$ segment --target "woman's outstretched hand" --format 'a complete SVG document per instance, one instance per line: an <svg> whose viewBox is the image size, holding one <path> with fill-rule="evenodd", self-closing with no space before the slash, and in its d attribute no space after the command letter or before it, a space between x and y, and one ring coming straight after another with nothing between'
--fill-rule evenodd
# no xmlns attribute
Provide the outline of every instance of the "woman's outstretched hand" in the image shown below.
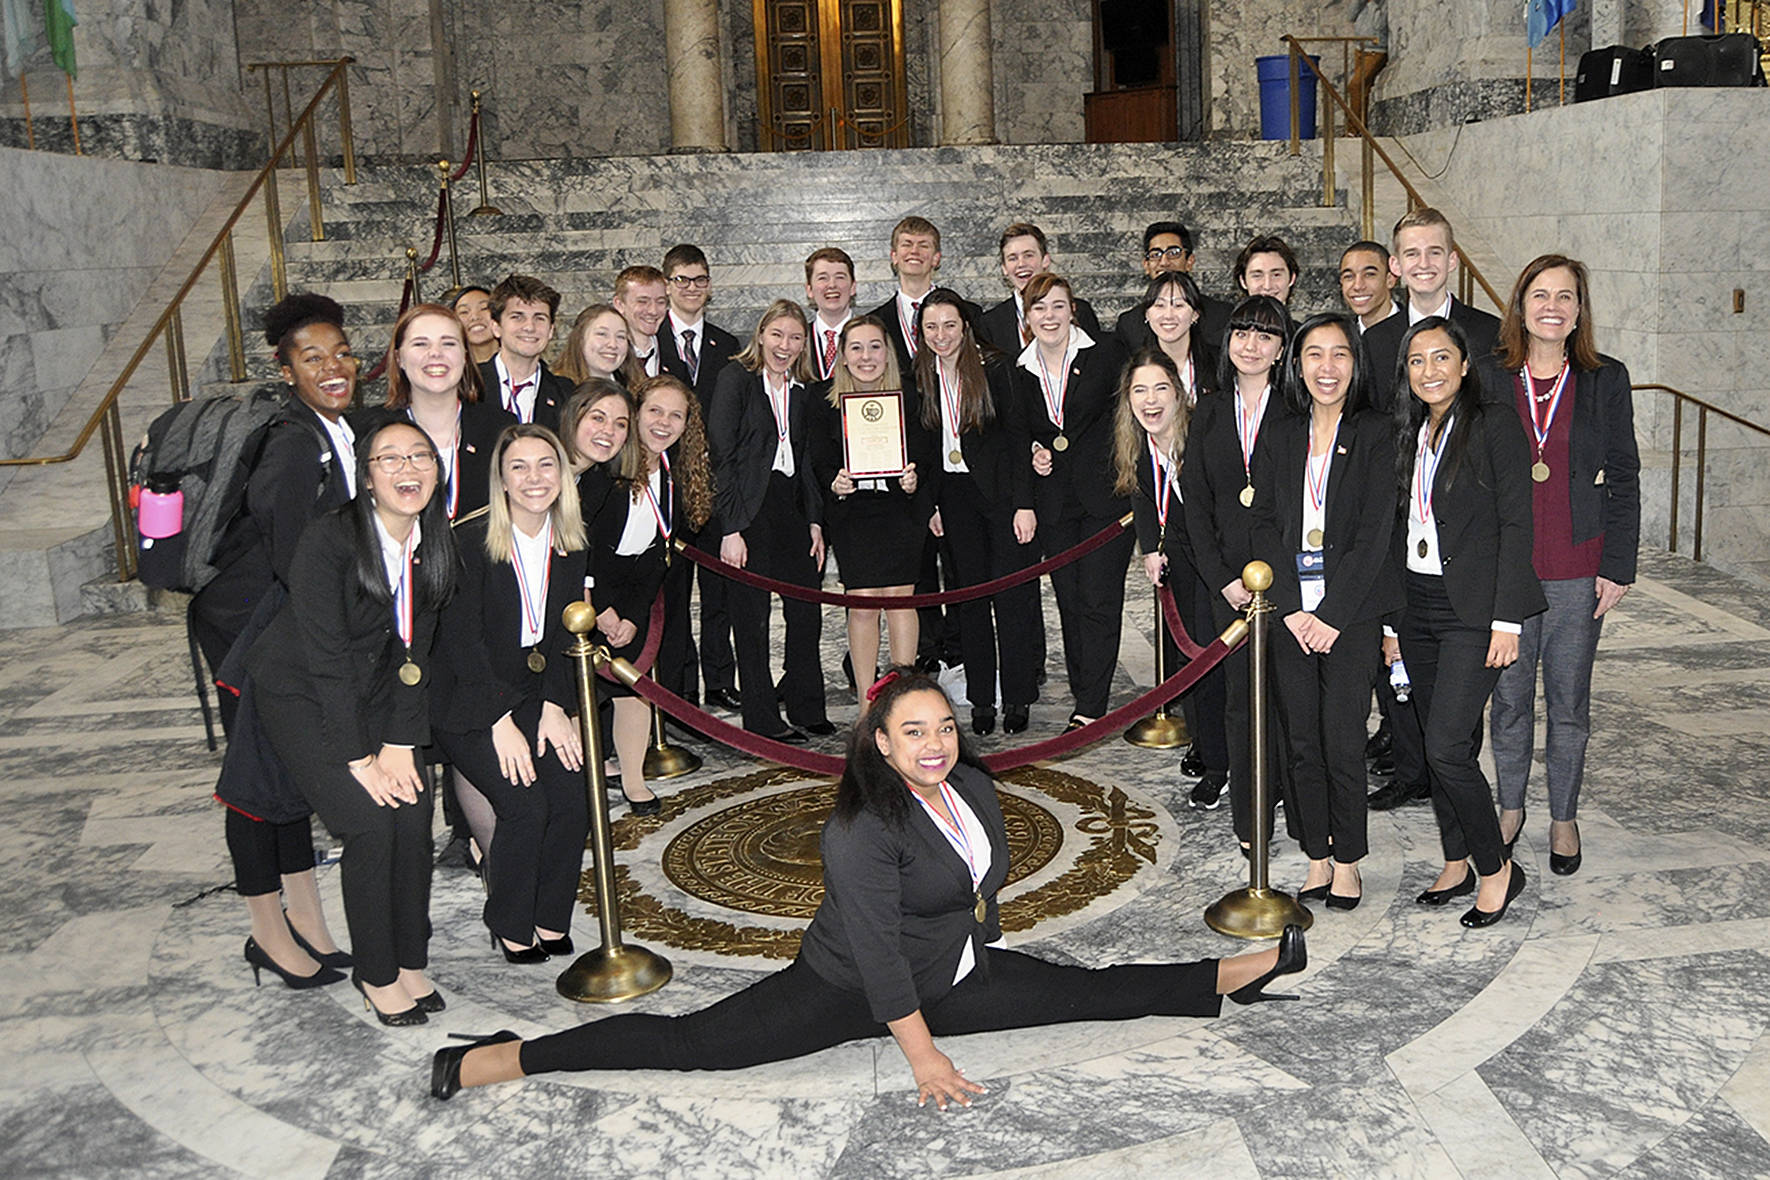
<svg viewBox="0 0 1770 1180"><path fill-rule="evenodd" d="M935 1045L919 1009L904 1017L888 1022L887 1026L911 1067L917 1084L917 1102L922 1107L931 1097L942 1112L952 1100L969 1107L973 1095L988 1092L982 1085L969 1081Z"/></svg>

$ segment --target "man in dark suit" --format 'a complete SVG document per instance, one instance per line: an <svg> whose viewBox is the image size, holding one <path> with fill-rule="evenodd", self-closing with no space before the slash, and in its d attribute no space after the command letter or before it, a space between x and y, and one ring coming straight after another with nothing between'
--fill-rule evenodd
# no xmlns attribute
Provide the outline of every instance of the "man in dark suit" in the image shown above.
<svg viewBox="0 0 1770 1180"><path fill-rule="evenodd" d="M807 346L814 375L822 381L832 376L841 331L854 314L853 305L856 289L853 260L846 252L836 247L822 247L812 252L805 261L806 294L811 313Z"/></svg>
<svg viewBox="0 0 1770 1180"><path fill-rule="evenodd" d="M1393 280L1389 267L1390 251L1380 243L1369 240L1356 242L1343 251L1339 264L1339 278L1342 301L1347 310L1356 318L1361 335L1370 328L1401 311L1392 295L1391 287Z"/></svg>
<svg viewBox="0 0 1770 1180"><path fill-rule="evenodd" d="M658 337L670 306L667 291L668 286L664 272L647 264L626 267L617 276L612 303L622 314L627 324L633 357L649 378L667 371L687 382L686 368L666 369Z"/></svg>
<svg viewBox="0 0 1770 1180"><path fill-rule="evenodd" d="M719 373L740 348L735 336L704 318L711 293L710 269L704 252L694 244L677 244L662 259L669 309L656 337L663 369L680 375L696 393L705 422L710 416L712 396ZM700 572L700 627L698 656L693 638L671 648L684 662L677 677L686 691L675 690L692 699L697 678L704 680L707 704L733 710L740 708L724 579L703 568ZM723 534L716 513L690 541L702 552L716 553ZM682 591L686 595L691 563L682 562Z"/></svg>
<svg viewBox="0 0 1770 1180"><path fill-rule="evenodd" d="M1495 316L1455 301L1449 286L1459 264L1452 228L1442 213L1427 206L1405 214L1394 226L1389 270L1408 290L1405 311L1380 322L1363 333L1373 379L1369 386L1373 407L1381 413L1392 413L1397 400L1407 395L1397 382L1400 343L1408 328L1428 316L1443 316L1458 323L1468 336L1472 366L1494 350L1500 322ZM1386 677L1378 680L1379 705L1390 723L1393 767L1392 782L1370 795L1370 806L1381 811L1429 797L1421 723L1413 703L1396 702ZM1475 738L1479 749L1480 725Z"/></svg>
<svg viewBox="0 0 1770 1180"><path fill-rule="evenodd" d="M1145 276L1152 280L1162 274L1177 272L1192 273L1196 260L1190 231L1179 221L1156 221L1145 228L1140 262ZM1156 340L1146 322L1140 299L1119 316L1114 330L1128 353L1144 347L1156 347ZM1206 295L1197 328L1213 348L1219 347L1232 305Z"/></svg>
<svg viewBox="0 0 1770 1180"><path fill-rule="evenodd" d="M1030 331L1025 328L1020 296L1028 282L1035 274L1053 270L1047 237L1038 226L1028 222L1016 222L1003 229L999 241L999 260L1004 277L1012 288L1012 295L983 312L978 327L980 337L1010 356L1017 356L1031 340ZM1073 306L1074 321L1095 340L1101 339L1100 325L1094 310L1086 300L1077 298Z"/></svg>
<svg viewBox="0 0 1770 1180"><path fill-rule="evenodd" d="M912 215L901 220L893 229L889 256L892 268L898 279L898 288L889 300L867 313L883 322L897 352L900 372L907 392L914 387L914 359L920 343L915 339L915 319L922 298L932 289L941 260L940 233L936 225L921 217ZM982 312L967 301L964 309L966 317L975 322Z"/></svg>
<svg viewBox="0 0 1770 1180"><path fill-rule="evenodd" d="M571 381L551 372L541 357L552 341L560 293L540 280L526 275L510 274L492 289L490 305L493 335L498 339L498 353L478 367L488 402L493 399L523 422L534 422L557 431L561 406L574 390Z"/></svg>

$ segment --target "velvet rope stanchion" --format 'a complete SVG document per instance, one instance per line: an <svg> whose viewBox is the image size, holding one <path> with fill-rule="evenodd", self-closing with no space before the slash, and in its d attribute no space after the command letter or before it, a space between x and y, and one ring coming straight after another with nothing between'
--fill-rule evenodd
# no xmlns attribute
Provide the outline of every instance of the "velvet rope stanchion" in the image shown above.
<svg viewBox="0 0 1770 1180"><path fill-rule="evenodd" d="M772 579L726 563L693 547L678 543L678 547L687 559L733 581L799 601L863 609L918 609L925 606L953 605L988 597L1010 588L1033 580L1091 553L1109 543L1130 524L1131 516L1127 515L1074 546L1032 566L990 581L946 592L892 596L870 596L829 592Z"/></svg>
<svg viewBox="0 0 1770 1180"><path fill-rule="evenodd" d="M1159 701L1154 713L1135 722L1123 734L1124 740L1136 747L1154 749L1176 749L1186 745L1191 741L1184 718L1169 714L1169 700ZM1156 614L1154 663L1156 681L1161 682L1167 678L1164 632L1168 625L1162 611L1162 595L1168 588L1159 583L1154 589Z"/></svg>

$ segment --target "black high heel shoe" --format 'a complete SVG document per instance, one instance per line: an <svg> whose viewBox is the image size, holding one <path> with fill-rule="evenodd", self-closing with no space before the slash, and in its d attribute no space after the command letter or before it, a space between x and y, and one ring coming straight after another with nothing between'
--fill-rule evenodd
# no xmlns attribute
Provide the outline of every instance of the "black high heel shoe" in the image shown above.
<svg viewBox="0 0 1770 1180"><path fill-rule="evenodd" d="M244 957L253 970L255 987L260 985L260 971L266 968L282 979L286 986L296 991L321 987L341 981L344 977L340 972L322 963L314 973L306 976L295 975L275 962L251 936L244 943Z"/></svg>
<svg viewBox="0 0 1770 1180"><path fill-rule="evenodd" d="M1301 972L1307 965L1307 955L1302 926L1293 924L1285 926L1279 941L1277 960L1272 968L1253 981L1228 993L1228 998L1241 1005L1276 1000L1298 1000L1297 994L1275 994L1264 992L1264 987L1278 976Z"/></svg>
<svg viewBox="0 0 1770 1180"><path fill-rule="evenodd" d="M1513 851L1516 843L1523 831L1528 817L1527 806L1521 806L1518 827L1511 838L1504 843L1506 860L1514 859Z"/></svg>
<svg viewBox="0 0 1770 1180"><path fill-rule="evenodd" d="M1435 906L1444 906L1451 900L1474 893L1476 886L1476 873L1466 866L1465 878L1456 885L1441 889L1427 889L1416 896L1416 904Z"/></svg>
<svg viewBox="0 0 1770 1180"><path fill-rule="evenodd" d="M366 993L366 988L359 976L352 974L351 983L362 996L366 1010L372 1011L382 1025L390 1027L410 1027L427 1023L427 1015L415 1002L412 1007L396 1012L390 1013L384 1012L374 1005Z"/></svg>
<svg viewBox="0 0 1770 1180"><path fill-rule="evenodd" d="M340 950L328 953L319 952L306 940L287 918L285 913L285 922L294 941L301 949L317 962L327 967L338 969L353 967L353 959L347 952Z"/></svg>
<svg viewBox="0 0 1770 1180"><path fill-rule="evenodd" d="M434 989L424 996L414 997L414 1005L422 1012L428 1014L440 1013L446 1009L446 1002L439 989Z"/></svg>
<svg viewBox="0 0 1770 1180"><path fill-rule="evenodd" d="M506 962L515 965L529 965L547 962L550 956L546 950L537 944L517 950L512 950L502 938L491 932L491 941L495 949L501 950Z"/></svg>
<svg viewBox="0 0 1770 1180"><path fill-rule="evenodd" d="M550 939L540 936L537 931L537 945L550 956L557 957L571 956L575 949L572 939L568 934L556 939Z"/></svg>
<svg viewBox="0 0 1770 1180"><path fill-rule="evenodd" d="M994 706L980 706L972 710L972 728L974 733L980 736L984 736L993 732L996 726L997 714Z"/></svg>
<svg viewBox="0 0 1770 1180"><path fill-rule="evenodd" d="M434 1053L430 1091L433 1098L445 1101L453 1097L461 1088L460 1074L465 1056L475 1048L521 1040L519 1035L509 1030L501 1030L489 1036L477 1037L461 1034L449 1034L452 1038L469 1042L462 1045L445 1047Z"/></svg>
<svg viewBox="0 0 1770 1180"><path fill-rule="evenodd" d="M1484 911L1477 907L1473 907L1462 916L1460 920L1462 925L1469 928L1484 928L1494 924L1504 917L1510 905L1524 890L1526 884L1524 870L1515 862L1509 862L1511 874L1508 884L1505 898L1500 908L1496 911Z"/></svg>
<svg viewBox="0 0 1770 1180"><path fill-rule="evenodd" d="M1582 851L1578 849L1570 854L1563 854L1556 852L1551 847L1550 856L1550 869L1555 875L1564 876L1571 876L1578 872L1582 862ZM1578 831L1577 821L1574 821L1574 831L1577 839Z"/></svg>

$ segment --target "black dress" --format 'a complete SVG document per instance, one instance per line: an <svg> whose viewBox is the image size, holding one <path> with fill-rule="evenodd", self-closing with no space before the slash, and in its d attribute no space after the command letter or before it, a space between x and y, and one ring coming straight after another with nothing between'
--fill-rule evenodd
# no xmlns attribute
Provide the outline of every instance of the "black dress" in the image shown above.
<svg viewBox="0 0 1770 1180"><path fill-rule="evenodd" d="M589 575L592 581L592 602L599 616L607 608L638 627L634 638L624 645L610 648L612 656L636 662L648 641L652 608L664 584L669 562L682 559L669 557L669 539L656 530L645 548L634 554L617 553L630 518L652 518L656 529L654 510L661 514L672 533L685 512L678 483L659 469L656 491L648 495L649 485L641 484L637 500L633 497L634 486L616 479L594 522L590 539ZM618 682L602 681L599 687L610 696L632 696L632 691Z"/></svg>
<svg viewBox="0 0 1770 1180"><path fill-rule="evenodd" d="M843 497L830 486L845 463L841 411L829 403L829 382L820 382L810 388L813 422L810 454L813 477L823 496L825 541L836 555L842 584L850 590L914 585L919 575L933 507L929 471L936 455L931 433L921 426L915 396L903 395L908 459L916 464L918 480L915 493L904 492L901 478L857 481L857 490Z"/></svg>

